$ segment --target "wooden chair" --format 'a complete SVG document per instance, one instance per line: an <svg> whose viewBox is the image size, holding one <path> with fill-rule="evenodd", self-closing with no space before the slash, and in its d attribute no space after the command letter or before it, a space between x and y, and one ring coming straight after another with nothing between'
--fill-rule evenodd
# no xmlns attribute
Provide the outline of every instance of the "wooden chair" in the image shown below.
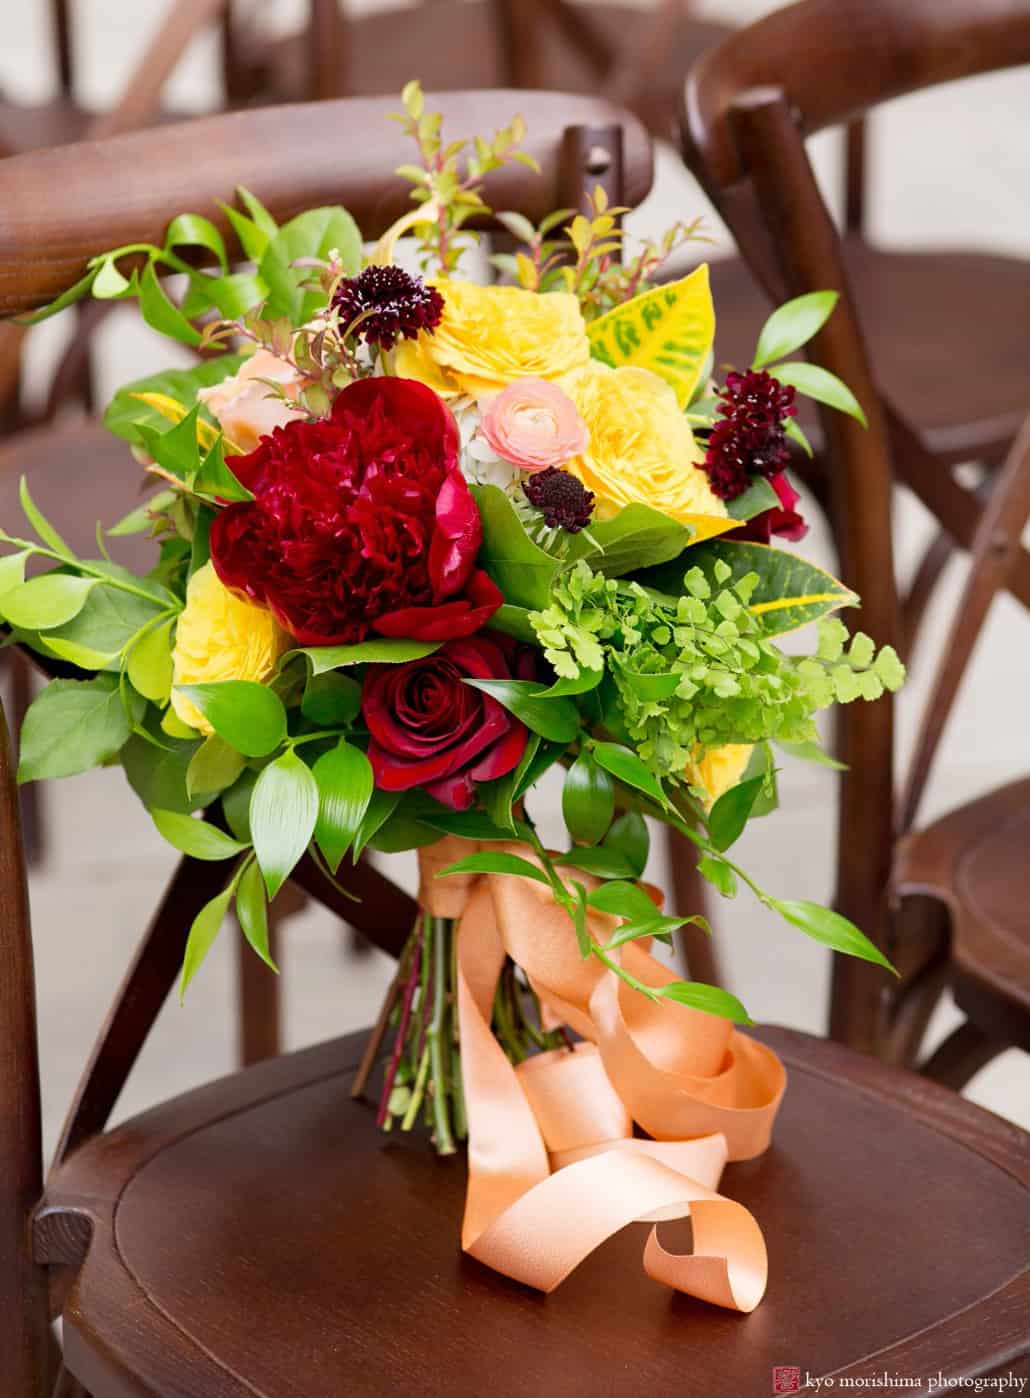
<svg viewBox="0 0 1030 1398"><path fill-rule="evenodd" d="M94 113L76 98L70 0L51 0L50 9L59 93L50 102L28 105L0 101L0 158L85 139L100 139L148 125L162 116L161 100L164 87L193 38L222 13L227 0L172 0L117 101L106 112ZM94 412L92 344L104 310L95 304L78 315L77 331L60 360L42 404L31 408L22 394L22 360L27 332L21 327L0 325L0 428L6 435L0 443L0 476L11 473L17 460L23 468L41 455L44 459L64 453L75 459L80 481L89 481L89 490L104 489L113 452L113 441L98 422L68 430L54 425L59 415L72 410L84 415ZM0 655L0 674L8 673L13 719L18 728L32 698L31 673L17 656ZM27 788L22 794L28 853L33 863L41 857L45 837L43 816L36 788ZM124 476L115 470L113 491L124 490Z"/></svg>
<svg viewBox="0 0 1030 1398"><path fill-rule="evenodd" d="M179 967L188 925L225 875L212 863L181 862L118 994L80 1086L44 1187L39 1144L39 1086L28 904L6 736L0 737L0 1219L0 1350L4 1398L41 1398L50 1392L47 1317L61 1314L66 1353L55 1391L62 1398L271 1398L396 1393L520 1396L559 1385L568 1394L698 1391L724 1398L760 1391L780 1363L858 1381L883 1372L977 1376L1030 1373L1025 1315L1030 1284L1020 1232L1030 1196L1030 1142L1024 1134L928 1082L785 1029L759 1031L784 1056L794 1076L773 1150L760 1160L732 1167L725 1188L757 1213L770 1241L773 1286L762 1310L748 1320L667 1295L644 1278L632 1230L616 1237L550 1300L527 1292L460 1256L456 1242L465 1174L461 1161L439 1161L422 1139L383 1139L370 1109L347 1093L362 1046L358 1035L276 1059L157 1107L107 1133L104 1125ZM382 119L391 103L353 101L210 119L186 132L166 128L0 166L0 302L8 315L39 305L75 279L88 255L121 239L154 239L179 208L207 208L237 180L249 185L282 218L318 201L341 200L373 236L406 207L406 191L388 175L402 157L399 133ZM605 102L562 95L458 94L442 101L449 130L488 128L521 107L543 178L500 172L492 202L537 218L597 179L598 147L609 153L607 177L630 205L650 186L650 154L643 128ZM343 875L362 903L345 900L305 861L295 881L395 955L415 914L411 900L363 864ZM58 209L46 196L57 184L69 194ZM352 135L342 158L336 131ZM111 188L111 161L125 176Z"/></svg>
<svg viewBox="0 0 1030 1398"><path fill-rule="evenodd" d="M681 96L682 74L694 59L729 33L728 27L697 17L695 0L658 0L648 9L601 0L425 0L415 5L354 14L349 0L309 0L307 27L282 39L271 39L260 31L260 7L236 0L226 26L225 81L233 102L274 101L392 93L414 75L429 89L519 87L589 93L599 92L635 112L656 136L673 139Z"/></svg>
<svg viewBox="0 0 1030 1398"><path fill-rule="evenodd" d="M833 412L820 411L824 448L816 467L844 573L863 598L861 625L882 643L911 641L943 562L953 546L976 547L981 569L994 546L980 533L994 516L993 495L1017 467L997 472L1027 409L1030 351L1020 308L1030 300L1030 264L977 254L870 254L860 266L834 227L806 157L804 139L818 130L861 117L878 103L934 84L1030 61L1030 8L1002 0L802 0L735 36L699 63L688 78L683 129L686 158L735 236L750 269L773 300L827 286L841 292L840 306L812 346L812 358L847 380L868 412L869 431ZM892 700L844 709L840 726L842 755L851 768L841 781L836 904L895 956L910 983L941 959L942 919L921 899L892 910L889 892L897 838L913 815L932 747L916 760L924 764L899 823L894 810ZM836 959L830 1032L857 1046L911 1056L927 1009L898 1021L878 977L859 963ZM904 596L896 582L890 530L894 481L908 486L933 513L942 530ZM1011 792L960 822L964 841L975 836L996 857L1012 844L1001 830L1020 794ZM1025 603L1030 599L1030 556L1006 535L1006 586ZM951 469L965 460L979 462L987 474L979 491L963 488ZM1008 531L1021 508L1013 497L1003 518ZM1027 941L1026 925L1009 923L1006 934ZM938 725L947 706L942 699L927 721ZM954 652L964 663L971 636ZM865 273L877 268L875 288Z"/></svg>
<svg viewBox="0 0 1030 1398"><path fill-rule="evenodd" d="M1010 588L1022 554L1021 539L1030 515L1030 420L1029 416L981 513L971 551L969 575L941 656L900 805L900 840L893 877L895 899L930 897L946 910L947 929L906 992L892 1009L888 1044L895 1058L913 1058L918 1051L927 1019L946 984L967 1017L923 1064L922 1072L959 1091L978 1070L1012 1045L1030 1051L1030 918L1025 895L1025 865L1030 842L1030 779L1015 781L919 830L915 819L939 743L983 625L997 593Z"/></svg>

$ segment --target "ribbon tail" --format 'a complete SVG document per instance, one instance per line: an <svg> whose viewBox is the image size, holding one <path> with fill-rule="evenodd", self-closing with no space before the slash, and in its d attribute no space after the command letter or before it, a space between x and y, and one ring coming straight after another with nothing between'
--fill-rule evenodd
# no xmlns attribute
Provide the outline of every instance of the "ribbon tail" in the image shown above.
<svg viewBox="0 0 1030 1398"><path fill-rule="evenodd" d="M752 1311L764 1293L767 1276L767 1256L762 1234L751 1214L742 1206L717 1194L647 1155L613 1149L568 1166L529 1190L502 1214L466 1249L470 1254L496 1270L544 1292L552 1291L601 1243L630 1223L658 1215L665 1219L691 1216L694 1227L694 1254L680 1257L663 1249L653 1229L645 1248L644 1267L654 1279L701 1300L739 1311Z"/></svg>

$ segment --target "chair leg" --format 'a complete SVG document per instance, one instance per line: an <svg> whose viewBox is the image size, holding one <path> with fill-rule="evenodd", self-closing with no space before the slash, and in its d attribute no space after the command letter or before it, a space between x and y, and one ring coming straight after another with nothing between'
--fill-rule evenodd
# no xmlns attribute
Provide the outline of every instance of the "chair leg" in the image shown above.
<svg viewBox="0 0 1030 1398"><path fill-rule="evenodd" d="M42 807L42 785L32 781L19 789L22 835L27 864L34 867L41 862L44 852L44 827ZM26 713L33 700L33 677L31 667L23 655L13 649L5 652L11 680L11 733L19 734Z"/></svg>
<svg viewBox="0 0 1030 1398"><path fill-rule="evenodd" d="M880 1047L880 1056L889 1063L904 1066L914 1066L929 1022L950 978L950 967L946 959L929 967L900 994L892 1010L890 1020Z"/></svg>
<svg viewBox="0 0 1030 1398"><path fill-rule="evenodd" d="M58 1376L57 1382L53 1390L52 1398L89 1398L87 1392L79 1382L62 1366Z"/></svg>
<svg viewBox="0 0 1030 1398"><path fill-rule="evenodd" d="M238 1059L242 1067L276 1056L281 1052L281 1003L280 980L251 949L241 931L237 939L238 1002L239 1014L238 1041ZM279 893L269 910L269 950L273 960L279 965L282 927L284 922L302 910L306 904L305 896L291 884L287 884Z"/></svg>
<svg viewBox="0 0 1030 1398"><path fill-rule="evenodd" d="M1008 1042L991 1037L971 1021L967 1020L948 1036L921 1067L921 1073L936 1082L957 1092L961 1091L977 1072L1010 1047Z"/></svg>
<svg viewBox="0 0 1030 1398"><path fill-rule="evenodd" d="M706 915L708 904L707 885L697 869L697 856L693 846L678 831L666 830L667 851L671 868L675 909L681 916ZM709 984L722 984L712 938L697 926L689 925L680 931L680 944L690 978Z"/></svg>
<svg viewBox="0 0 1030 1398"><path fill-rule="evenodd" d="M52 1398L90 1398L89 1392L69 1372L62 1364L57 1380L52 1392Z"/></svg>

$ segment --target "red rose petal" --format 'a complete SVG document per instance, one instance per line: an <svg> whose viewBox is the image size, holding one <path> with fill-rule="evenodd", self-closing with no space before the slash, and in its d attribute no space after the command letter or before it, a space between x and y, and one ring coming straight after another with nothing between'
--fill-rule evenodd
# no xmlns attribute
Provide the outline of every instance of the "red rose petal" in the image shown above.
<svg viewBox="0 0 1030 1398"><path fill-rule="evenodd" d="M370 666L363 681L362 709L371 738L368 753L377 787L389 791L404 791L420 787L452 809L468 809L474 799L474 783L506 774L516 766L525 750L528 732L524 725L490 696L465 683L467 678L505 678L513 672L497 638L481 635L449 641L431 656L394 666Z"/></svg>
<svg viewBox="0 0 1030 1398"><path fill-rule="evenodd" d="M468 810L474 803L474 788L471 774L466 771L425 786L426 793L442 804L454 810Z"/></svg>

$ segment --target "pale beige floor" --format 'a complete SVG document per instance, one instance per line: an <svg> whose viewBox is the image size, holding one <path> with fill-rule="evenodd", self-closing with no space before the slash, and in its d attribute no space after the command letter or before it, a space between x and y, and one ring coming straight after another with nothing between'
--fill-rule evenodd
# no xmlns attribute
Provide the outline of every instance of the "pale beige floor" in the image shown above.
<svg viewBox="0 0 1030 1398"><path fill-rule="evenodd" d="M50 787L45 794L51 836L47 863L32 876L48 1140L52 1142L79 1067L133 944L173 861L117 773L99 773ZM884 112L874 125L873 225L880 236L897 244L967 242L1030 256L1030 207L1024 175L1030 128L1026 72L1014 72L911 99ZM1030 683L1026 618L1003 601L987 627L973 680L962 693L925 808L929 817L1030 767L1026 696ZM818 1031L824 1022L829 965L825 952L743 898L720 909L718 935L730 983L757 1017ZM163 1013L118 1111L121 1115L230 1069L233 1062L234 1008L230 936L224 935L182 1007L172 1002ZM378 954L344 955L338 929L313 911L293 924L285 961L288 1042L297 1046L369 1022L389 975L388 962ZM828 898L833 840L833 777L796 764L783 775L784 810L749 830L740 847L743 860L771 890L803 897ZM121 0L85 0L79 7L86 91L98 102L111 96L162 6L153 0L129 7ZM43 59L44 5L3 0L0 86L29 96L45 91L49 76ZM104 390L168 361L168 349L126 317L106 329L102 369ZM1030 1126L1030 1073L1027 1058L1011 1052L978 1076L968 1095L992 1109ZM652 229L705 208L704 199L670 152L664 152L655 191L633 226ZM215 89L215 45L202 41L175 80L175 101L203 109ZM905 501L898 512L897 539L900 556L911 563L927 530L919 508ZM902 747L909 746L924 684L918 676L901 703ZM62 327L53 323L32 345L38 380L60 344ZM816 141L817 166L832 190L838 173L838 150L832 137ZM927 651L942 628L959 579L954 570L938 603ZM757 0L737 1L731 16L739 23L772 6ZM958 1019L953 1007L943 1006L931 1029L939 1039ZM268 2L268 10L286 22L300 1ZM808 544L815 558L830 561L825 540L816 529ZM555 819L553 790L536 803L544 821ZM723 0L712 0L708 12L731 15ZM410 859L393 862L410 878Z"/></svg>

